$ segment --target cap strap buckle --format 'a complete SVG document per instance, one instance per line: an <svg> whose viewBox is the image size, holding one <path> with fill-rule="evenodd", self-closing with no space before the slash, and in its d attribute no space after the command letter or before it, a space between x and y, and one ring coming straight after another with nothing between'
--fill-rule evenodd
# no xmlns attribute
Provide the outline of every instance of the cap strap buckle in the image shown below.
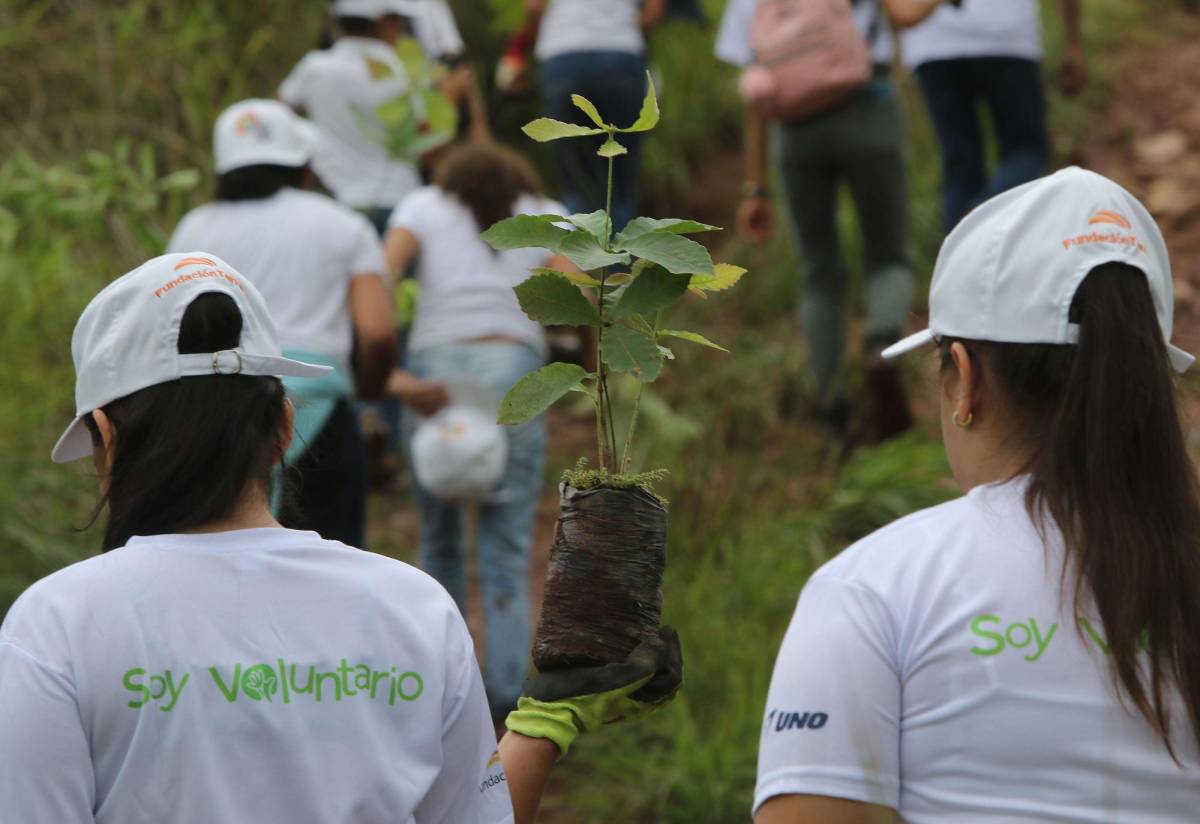
<svg viewBox="0 0 1200 824"><path fill-rule="evenodd" d="M221 350L212 354L212 369L215 374L240 374L243 370L243 362L241 354L236 350ZM221 359L221 355L229 354L233 355L236 360L236 365L230 365L229 369L224 368Z"/></svg>

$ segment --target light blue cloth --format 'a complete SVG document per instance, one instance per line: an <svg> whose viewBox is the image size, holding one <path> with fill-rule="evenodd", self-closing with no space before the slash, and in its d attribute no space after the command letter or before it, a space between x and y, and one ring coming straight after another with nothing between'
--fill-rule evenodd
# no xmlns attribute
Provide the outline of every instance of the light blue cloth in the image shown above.
<svg viewBox="0 0 1200 824"><path fill-rule="evenodd" d="M284 377L283 381L286 393L293 403L295 411L294 435L284 460L285 465L291 465L298 461L310 444L316 440L340 399L354 399L355 391L352 380L340 363L323 354L300 350L286 350L283 354L289 358L313 364L332 367L332 371L322 377L312 378ZM281 468L276 467L272 481L272 511L278 516L282 502Z"/></svg>
<svg viewBox="0 0 1200 824"><path fill-rule="evenodd" d="M535 515L542 485L547 433L543 416L519 427L507 427L509 450L504 475L491 500L479 506L476 533L478 548L478 573L484 609L486 635L483 678L494 717L502 718L515 706L527 671L532 630L528 588L529 560ZM408 353L407 369L420 379L472 381L502 396L524 375L544 365L544 355L526 344L503 342L480 342L438 345ZM420 565L449 591L465 615L467 606L465 506L440 501L415 483L415 497L421 516ZM416 426L415 415L405 408L403 426L407 445Z"/></svg>

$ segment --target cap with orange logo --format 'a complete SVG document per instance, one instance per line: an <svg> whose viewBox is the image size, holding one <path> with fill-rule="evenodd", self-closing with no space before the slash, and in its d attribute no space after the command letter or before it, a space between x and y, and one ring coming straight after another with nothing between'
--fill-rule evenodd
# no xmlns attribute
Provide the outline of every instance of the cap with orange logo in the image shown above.
<svg viewBox="0 0 1200 824"><path fill-rule="evenodd" d="M318 140L316 127L279 101L264 99L248 99L232 105L219 116L214 126L213 134L215 171L220 175L244 167L258 165L272 165L298 167L307 165L312 159Z"/></svg>
<svg viewBox="0 0 1200 824"><path fill-rule="evenodd" d="M61 464L91 455L91 438L81 418L89 412L144 388L190 376L225 374L269 376L323 377L331 369L284 358L279 347L275 328L262 295L239 273L217 257L202 252L166 255L153 259L109 284L89 302L77 323L72 338L72 354L76 371L76 416L53 449L52 460ZM179 354L177 348L181 320L188 306L200 295L213 292L225 293L235 301L243 319L239 347L215 353Z"/></svg>
<svg viewBox="0 0 1200 824"><path fill-rule="evenodd" d="M1133 195L1111 180L1093 172L1072 167L1001 194L976 208L949 234L939 254L930 290L930 327L884 350L883 357L892 358L947 337L1014 343L1076 344L1079 328L1068 319L1075 292L1089 272L1105 263L1120 262L1142 271L1147 278L1172 366L1182 373L1193 363L1195 357L1171 344L1174 294L1169 256L1163 236L1149 212Z"/></svg>

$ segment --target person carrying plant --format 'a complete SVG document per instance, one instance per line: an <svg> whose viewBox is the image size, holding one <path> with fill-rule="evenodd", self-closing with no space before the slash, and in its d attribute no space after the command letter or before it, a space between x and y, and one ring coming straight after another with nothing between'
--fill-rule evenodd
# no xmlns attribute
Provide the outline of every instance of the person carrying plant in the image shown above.
<svg viewBox="0 0 1200 824"><path fill-rule="evenodd" d="M965 497L906 517L870 535L818 570L805 586L775 664L760 740L755 824L1027 822L1189 824L1200 808L1200 492L1188 450L1173 370L1185 371L1194 358L1172 345L1173 286L1167 247L1151 215L1131 194L1102 176L1073 167L1006 192L974 209L949 235L939 254L931 288L929 328L885 350L886 357L934 346L939 360L941 427L950 468Z"/></svg>
<svg viewBox="0 0 1200 824"><path fill-rule="evenodd" d="M524 315L513 291L533 267L573 268L570 261L540 249L494 252L479 236L484 229L515 214L537 215L558 212L562 206L542 196L540 185L529 163L513 152L498 146L467 144L455 148L440 164L434 185L416 191L401 203L390 219L386 245L388 265L396 273L414 264L421 291L409 340L405 371L394 378L401 389L409 382L472 384L498 400L524 375L545 365L548 352L544 328ZM546 421L542 417L506 431L507 455L500 483L480 500L476 530L479 552L479 572L487 636L483 672L489 698L498 725L515 706L528 665L531 612L528 590L529 560L535 514L542 489L546 441ZM467 604L465 502L448 499L425 487L418 472L413 489L421 516L421 566L449 589L465 613ZM412 438L418 419L437 409L414 408L403 425L407 440Z"/></svg>
<svg viewBox="0 0 1200 824"><path fill-rule="evenodd" d="M728 0L716 41L716 56L744 69L740 88L747 103L746 178L737 217L738 230L754 242L766 242L773 231L767 155L768 130L777 136L775 166L804 259L800 322L807 350L809 380L814 406L822 422L840 439L848 438L852 414L844 358L849 273L839 244L838 193L846 185L853 198L862 239L867 301L865 337L868 401L862 437L878 441L908 430L912 419L898 371L878 355L886 343L900 335L912 306L914 283L909 257L909 208L899 102L890 76L894 45L881 5L873 0L835 0L830 3L791 4L785 0ZM884 0L882 7L911 23L934 9L922 0Z"/></svg>
<svg viewBox="0 0 1200 824"><path fill-rule="evenodd" d="M98 474L104 525L101 553L35 582L12 606L0 627L0 804L5 821L65 824L202 824L213 821L312 822L316 824L495 824L531 822L547 773L581 732L653 710L670 699L683 677L678 640L667 628L611 665L562 670L531 681L499 751L467 625L447 592L427 575L401 562L280 526L269 510L269 477L292 441L295 410L279 377L321 379L329 368L284 357L266 303L250 278L207 250L156 257L106 286L87 304L70 342L76 371L75 416L51 454L56 463L91 458Z"/></svg>
<svg viewBox="0 0 1200 824"><path fill-rule="evenodd" d="M206 248L249 273L269 305L283 348L298 359L330 366L332 371L320 379L287 379L288 391L297 399L297 432L286 456L295 489L294 495L279 501L275 512L288 527L313 530L326 538L361 547L365 542L367 479L366 459L354 405L355 398L380 398L396 356L389 283L382 246L367 218L323 195L305 190L313 151L313 128L280 102L254 99L235 104L220 115L214 127L214 164L217 175L216 200L192 210L180 222L168 244L168 252ZM409 400L419 405L441 397L438 386L412 385Z"/></svg>
<svg viewBox="0 0 1200 824"><path fill-rule="evenodd" d="M1038 0L965 0L955 4L929 2L936 11L926 20L901 32L902 55L905 65L915 70L941 149L943 181L942 212L947 233L974 207L994 195L1038 177L1046 171L1049 153L1042 71L1041 23ZM1062 88L1069 94L1078 93L1086 82L1086 57L1080 28L1080 0L1060 0L1066 35L1062 66ZM988 142L980 118L986 110L996 146L996 164L989 175L986 158Z"/></svg>
<svg viewBox="0 0 1200 824"><path fill-rule="evenodd" d="M632 122L637 116L646 88L646 33L661 21L666 11L666 0L609 0L600 4L594 0L525 0L525 24L510 42L508 60L521 68L509 72L503 83L513 90L528 83L527 51L532 50L539 63L541 106L548 117L562 121L591 124L572 104L572 93L587 97L616 122ZM605 207L606 165L581 143L558 142L553 149L565 206L574 213L590 212ZM614 198L611 210L614 224L621 227L635 216L638 193L640 138L631 134L624 143L630 155L615 171Z"/></svg>

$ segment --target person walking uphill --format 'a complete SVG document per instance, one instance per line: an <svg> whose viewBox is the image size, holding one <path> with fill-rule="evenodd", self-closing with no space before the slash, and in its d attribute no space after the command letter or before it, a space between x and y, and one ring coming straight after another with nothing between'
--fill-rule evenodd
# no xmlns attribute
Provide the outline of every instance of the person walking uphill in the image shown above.
<svg viewBox="0 0 1200 824"><path fill-rule="evenodd" d="M852 409L845 380L844 357L848 270L838 241L838 192L844 184L851 190L862 235L867 301L866 343L869 399L864 434L868 440L882 440L908 429L912 421L898 372L878 356L884 345L901 334L912 305L914 285L908 254L908 205L899 104L890 76L893 42L879 4L870 0L792 5L775 0L728 0L716 42L716 54L722 60L745 68L740 86L748 105L746 144L747 174L738 216L739 232L755 241L764 243L773 231L767 167L768 123L773 123L777 153L775 160L803 257L803 293L800 316L814 405L823 422L840 438L847 438ZM883 6L916 20L915 0L886 0Z"/></svg>
<svg viewBox="0 0 1200 824"><path fill-rule="evenodd" d="M156 257L107 286L86 306L70 343L76 370L76 416L52 451L56 463L91 457L98 473L106 518L101 554L54 573L23 592L0 625L0 804L4 821L67 824L197 824L252 821L306 824L525 824L531 822L547 773L577 735L595 726L651 711L671 698L683 677L678 641L668 629L621 662L545 675L531 682L499 753L468 629L451 597L433 579L401 562L279 526L268 509L269 475L288 448L294 414L278 376L318 378L329 368L283 358L265 301L248 277L208 251Z"/></svg>
<svg viewBox="0 0 1200 824"><path fill-rule="evenodd" d="M575 270L569 260L538 249L495 252L479 237L485 228L516 213L557 214L564 207L541 196L537 178L524 159L501 147L472 144L458 147L441 162L435 184L417 191L400 204L390 221L386 255L394 273L414 263L421 290L407 355L407 379L443 384L462 400L484 396L473 404L485 418L451 409L422 425L417 410L408 414L404 428L410 441L416 497L421 516L421 566L449 589L465 612L467 605L464 505L479 502L477 529L480 580L486 623L484 679L498 724L516 704L529 662L531 623L528 589L529 557L538 499L542 488L546 438L544 418L512 429L495 425L500 399L520 378L546 363L547 345L543 328L525 316L512 289L536 266ZM473 439L462 434L478 429L478 447L463 452ZM464 480L479 475L475 490L461 488Z"/></svg>
<svg viewBox="0 0 1200 824"><path fill-rule="evenodd" d="M951 471L966 496L897 521L862 540L816 572L805 587L777 658L762 729L755 803L757 824L904 822L908 824L1046 822L1069 824L1191 824L1200 807L1200 491L1188 453L1172 369L1184 371L1194 358L1171 345L1173 292L1167 248L1150 214L1133 196L1105 177L1075 167L1001 194L972 211L945 240L932 280L929 328L884 351L888 357L936 345L941 364L939 399L942 431Z"/></svg>
<svg viewBox="0 0 1200 824"><path fill-rule="evenodd" d="M915 70L941 148L943 176L943 217L947 233L973 207L990 197L1044 174L1049 153L1042 71L1041 25L1037 0L962 0L957 8L937 2L931 4L935 11L929 19L901 33L904 63ZM1068 94L1078 92L1086 81L1085 58L1080 26L1080 0L1061 0L1066 36L1062 69L1062 87ZM988 175L985 153L986 142L979 109L987 109L999 152L994 170Z"/></svg>
<svg viewBox="0 0 1200 824"><path fill-rule="evenodd" d="M380 397L395 359L395 337L383 249L373 228L364 217L320 194L303 191L313 150L312 127L276 100L248 100L234 105L221 114L214 128L215 169L218 176L216 201L198 207L184 217L168 244L168 251L207 248L246 272L267 301L285 351L295 357L333 367L333 372L320 379L289 378L284 382L297 407L297 435L286 455L294 494L277 501L276 512L286 526L317 531L323 537L355 546L364 546L367 484L366 460L353 399Z"/></svg>

